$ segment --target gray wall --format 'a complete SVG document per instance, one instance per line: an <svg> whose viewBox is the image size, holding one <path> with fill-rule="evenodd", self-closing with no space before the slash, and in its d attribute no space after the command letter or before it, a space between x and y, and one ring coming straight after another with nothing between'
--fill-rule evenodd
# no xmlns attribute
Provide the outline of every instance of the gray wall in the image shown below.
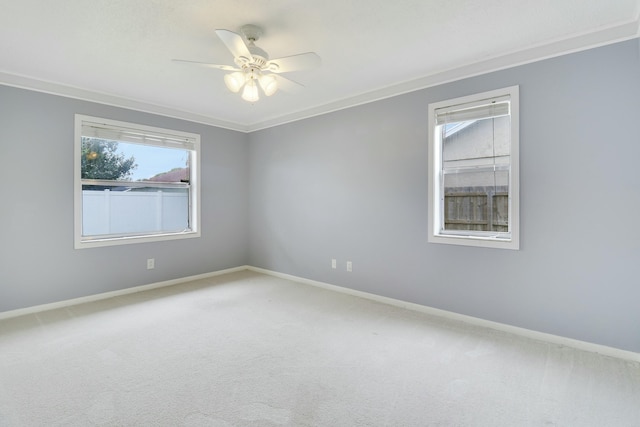
<svg viewBox="0 0 640 427"><path fill-rule="evenodd" d="M0 222L3 226L0 239L0 312L214 271L246 264L248 257L248 143L246 134L128 110L8 87L0 85L0 183L2 187ZM78 250L74 250L73 229L73 179L74 113L90 115L201 134L202 224L202 238ZM155 258L155 270L146 270L146 258Z"/></svg>
<svg viewBox="0 0 640 427"><path fill-rule="evenodd" d="M269 129L250 134L250 264L264 268L539 331L640 352L640 228L637 223L640 213L640 130L640 67L638 39L496 72ZM427 105L432 102L518 84L520 85L521 185L521 251L427 244ZM329 259L337 257L339 269L332 271ZM353 261L353 273L345 272L345 261Z"/></svg>
<svg viewBox="0 0 640 427"><path fill-rule="evenodd" d="M5 196L0 207L0 312L192 275L247 264L517 326L640 352L640 228L636 225L640 204L640 131L640 45L634 40L476 77L273 128L248 135L169 118L8 87L0 86L0 180ZM79 250L73 250L73 124L75 112L202 134L202 238ZM427 103L517 84L521 87L521 251L516 251L427 244ZM146 258L156 258L156 270L146 270ZM339 270L330 269L330 258L339 259ZM354 272L345 272L345 261L353 261Z"/></svg>

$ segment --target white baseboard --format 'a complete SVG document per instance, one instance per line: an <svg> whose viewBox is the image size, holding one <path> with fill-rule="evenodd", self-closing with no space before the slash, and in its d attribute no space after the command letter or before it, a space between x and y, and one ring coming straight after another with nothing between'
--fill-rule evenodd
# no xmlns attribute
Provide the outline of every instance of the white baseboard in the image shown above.
<svg viewBox="0 0 640 427"><path fill-rule="evenodd" d="M226 274L240 271L247 270L249 266L240 266L232 268L191 276L170 280L113 291L46 304L2 312L0 312L0 320L30 314L91 302L115 297L174 285L182 283Z"/></svg>
<svg viewBox="0 0 640 427"><path fill-rule="evenodd" d="M247 270L329 290L343 293L415 311L509 333L532 339L565 346L631 361L640 362L640 353L633 352L597 344L540 332L443 310L356 290L252 266L246 265L197 275L196 275L98 294L57 302L8 311L0 312L0 320L71 306L164 287L201 279Z"/></svg>
<svg viewBox="0 0 640 427"><path fill-rule="evenodd" d="M565 346L631 361L640 362L640 353L633 352L602 345L559 336L518 327L439 309L360 291L286 274L251 266L246 269L284 279L343 293L375 301L444 318L463 322L512 334L532 339Z"/></svg>

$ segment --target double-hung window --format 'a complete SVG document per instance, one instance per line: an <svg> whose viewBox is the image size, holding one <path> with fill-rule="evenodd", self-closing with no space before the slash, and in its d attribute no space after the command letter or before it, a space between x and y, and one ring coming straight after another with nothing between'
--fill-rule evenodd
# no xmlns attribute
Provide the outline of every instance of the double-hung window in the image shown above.
<svg viewBox="0 0 640 427"><path fill-rule="evenodd" d="M435 103L429 105L429 202L429 242L513 249L519 249L518 232L519 228L518 141L518 86Z"/></svg>
<svg viewBox="0 0 640 427"><path fill-rule="evenodd" d="M200 135L81 115L75 116L75 248L81 248L194 237L200 237L199 191L199 169Z"/></svg>

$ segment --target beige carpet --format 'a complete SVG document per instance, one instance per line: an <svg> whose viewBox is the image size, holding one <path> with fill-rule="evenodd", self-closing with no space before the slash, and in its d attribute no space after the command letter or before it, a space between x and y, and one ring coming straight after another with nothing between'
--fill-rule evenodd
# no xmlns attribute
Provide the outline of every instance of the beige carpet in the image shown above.
<svg viewBox="0 0 640 427"><path fill-rule="evenodd" d="M640 426L640 364L513 336L247 271L176 286L0 321L0 426L358 426Z"/></svg>

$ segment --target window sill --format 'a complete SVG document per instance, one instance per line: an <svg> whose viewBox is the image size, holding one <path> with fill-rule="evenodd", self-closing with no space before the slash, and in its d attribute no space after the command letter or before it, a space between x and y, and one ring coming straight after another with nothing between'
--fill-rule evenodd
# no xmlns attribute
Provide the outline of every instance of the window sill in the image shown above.
<svg viewBox="0 0 640 427"><path fill-rule="evenodd" d="M196 231L188 231L187 232L160 234L135 236L115 237L111 237L87 239L83 239L75 241L74 249L84 249L98 247L114 246L139 243L148 243L162 241L182 239L192 238L196 238L200 237L200 232Z"/></svg>
<svg viewBox="0 0 640 427"><path fill-rule="evenodd" d="M465 246L480 247L515 250L519 250L519 242L512 238L489 237L452 235L431 234L428 239L429 243L445 244Z"/></svg>

